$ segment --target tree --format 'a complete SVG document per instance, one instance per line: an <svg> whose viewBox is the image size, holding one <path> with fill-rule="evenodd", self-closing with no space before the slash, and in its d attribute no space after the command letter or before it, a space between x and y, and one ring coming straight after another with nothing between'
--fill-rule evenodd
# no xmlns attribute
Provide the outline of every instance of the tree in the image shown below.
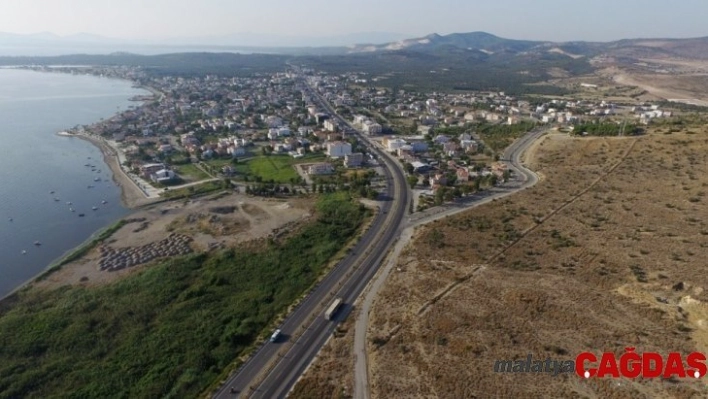
<svg viewBox="0 0 708 399"><path fill-rule="evenodd" d="M407 178L408 183L412 189L417 185L418 181L418 177L414 175L409 175Z"/></svg>
<svg viewBox="0 0 708 399"><path fill-rule="evenodd" d="M506 182L508 181L511 176L511 171L509 170L505 170L503 173L503 181Z"/></svg>
<svg viewBox="0 0 708 399"><path fill-rule="evenodd" d="M437 205L441 205L444 201L444 197L446 191L445 187L441 187L435 192L434 199L434 205L439 206Z"/></svg>
<svg viewBox="0 0 708 399"><path fill-rule="evenodd" d="M408 162L405 162L404 165L404 167L407 173L411 174L414 173L415 168L414 168L412 164Z"/></svg>

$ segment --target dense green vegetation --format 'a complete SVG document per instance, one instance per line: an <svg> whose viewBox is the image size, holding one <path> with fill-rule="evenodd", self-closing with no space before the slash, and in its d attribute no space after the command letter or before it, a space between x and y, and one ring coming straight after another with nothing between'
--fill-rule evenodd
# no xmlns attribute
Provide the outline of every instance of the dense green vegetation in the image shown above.
<svg viewBox="0 0 708 399"><path fill-rule="evenodd" d="M525 133L531 130L536 126L535 122L529 121L522 121L522 122L510 125L506 124L483 124L478 127L477 131L486 145L492 150L496 152L501 152L507 147L516 139Z"/></svg>
<svg viewBox="0 0 708 399"><path fill-rule="evenodd" d="M181 177L190 181L196 181L210 178L210 176L201 169L192 163L185 163L187 164L177 165L174 168L176 173Z"/></svg>
<svg viewBox="0 0 708 399"><path fill-rule="evenodd" d="M414 89L424 91L458 91L497 90L519 95L527 94L558 95L566 94L567 90L543 82L553 77L549 71L559 69L572 75L589 74L593 69L585 57L574 59L561 54L545 53L519 53L503 51L488 54L450 44L425 49L390 51L355 54L292 56L271 54L197 53L181 53L146 56L126 53L106 55L74 55L51 57L0 57L0 65L88 65L112 67L117 66L140 67L153 76L170 76L202 77L206 75L229 76L250 76L260 73L271 73L283 71L287 68L286 61L308 66L333 74L352 72L361 72L382 77L376 84L396 89ZM320 55L329 51L318 51Z"/></svg>
<svg viewBox="0 0 708 399"><path fill-rule="evenodd" d="M323 161L326 158L321 154L309 154L301 158L294 158L288 155L262 155L240 163L235 166L236 171L241 174L248 176L250 180L271 181L278 183L287 183L299 177L293 166L297 164L319 162Z"/></svg>
<svg viewBox="0 0 708 399"><path fill-rule="evenodd" d="M675 102L664 100L666 101L660 101L657 103L661 109L673 109L678 110L684 112L697 112L704 113L708 111L708 107L698 105Z"/></svg>
<svg viewBox="0 0 708 399"><path fill-rule="evenodd" d="M264 330L269 331L272 321L313 284L325 265L354 235L365 217L365 209L351 200L344 192L320 198L317 205L317 220L283 243L270 242L257 250L226 250L217 253L196 255L166 261L110 285L93 288L67 286L53 290L32 289L19 292L1 304L0 312L0 398L28 397L121 397L125 398L196 397L211 385L226 368L255 341Z"/></svg>
<svg viewBox="0 0 708 399"><path fill-rule="evenodd" d="M618 136L622 131L626 135L635 135L640 134L644 131L634 124L627 123L627 124L612 122L604 122L600 123L587 123L579 124L574 127L573 134L579 135L586 133L592 136Z"/></svg>
<svg viewBox="0 0 708 399"><path fill-rule="evenodd" d="M547 53L526 55L501 53L491 55L462 48L448 47L440 47L432 50L424 51L405 50L349 55L310 57L301 57L296 61L332 74L340 74L350 72L361 72L384 78L377 81L375 85L399 89L427 91L462 91L493 90L504 91L516 95L529 94L558 95L567 94L566 90L559 87L541 83L553 77L548 72L553 68L559 68L573 75L590 73L593 69L586 59L573 59L564 55Z"/></svg>

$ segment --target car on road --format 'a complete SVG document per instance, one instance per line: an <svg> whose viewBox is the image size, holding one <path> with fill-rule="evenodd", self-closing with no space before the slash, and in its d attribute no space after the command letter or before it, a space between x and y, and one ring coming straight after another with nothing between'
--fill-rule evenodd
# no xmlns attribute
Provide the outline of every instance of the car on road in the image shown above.
<svg viewBox="0 0 708 399"><path fill-rule="evenodd" d="M276 342L280 337L281 331L280 329L276 329L273 333L270 338L270 342Z"/></svg>

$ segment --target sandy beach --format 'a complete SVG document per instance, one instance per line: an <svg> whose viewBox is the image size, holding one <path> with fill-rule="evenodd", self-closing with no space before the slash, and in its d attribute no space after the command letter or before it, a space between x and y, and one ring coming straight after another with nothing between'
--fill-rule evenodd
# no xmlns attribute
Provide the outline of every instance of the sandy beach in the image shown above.
<svg viewBox="0 0 708 399"><path fill-rule="evenodd" d="M125 173L120 164L119 158L116 150L103 140L95 137L87 133L77 133L73 134L64 132L60 132L61 135L80 138L93 144L99 148L103 154L104 160L111 170L114 182L121 188L121 198L124 206L132 209L156 202L156 198L149 198Z"/></svg>

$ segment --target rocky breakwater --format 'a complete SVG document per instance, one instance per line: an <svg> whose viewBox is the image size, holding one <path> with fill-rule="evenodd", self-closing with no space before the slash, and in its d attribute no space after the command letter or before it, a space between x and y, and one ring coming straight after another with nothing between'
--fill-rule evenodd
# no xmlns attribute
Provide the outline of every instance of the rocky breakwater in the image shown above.
<svg viewBox="0 0 708 399"><path fill-rule="evenodd" d="M115 249L105 245L100 247L100 254L99 269L103 271L115 271L147 263L155 259L174 256L184 255L194 252L189 244L193 239L188 236L175 233L171 233L168 237L162 240L138 247L134 247Z"/></svg>

